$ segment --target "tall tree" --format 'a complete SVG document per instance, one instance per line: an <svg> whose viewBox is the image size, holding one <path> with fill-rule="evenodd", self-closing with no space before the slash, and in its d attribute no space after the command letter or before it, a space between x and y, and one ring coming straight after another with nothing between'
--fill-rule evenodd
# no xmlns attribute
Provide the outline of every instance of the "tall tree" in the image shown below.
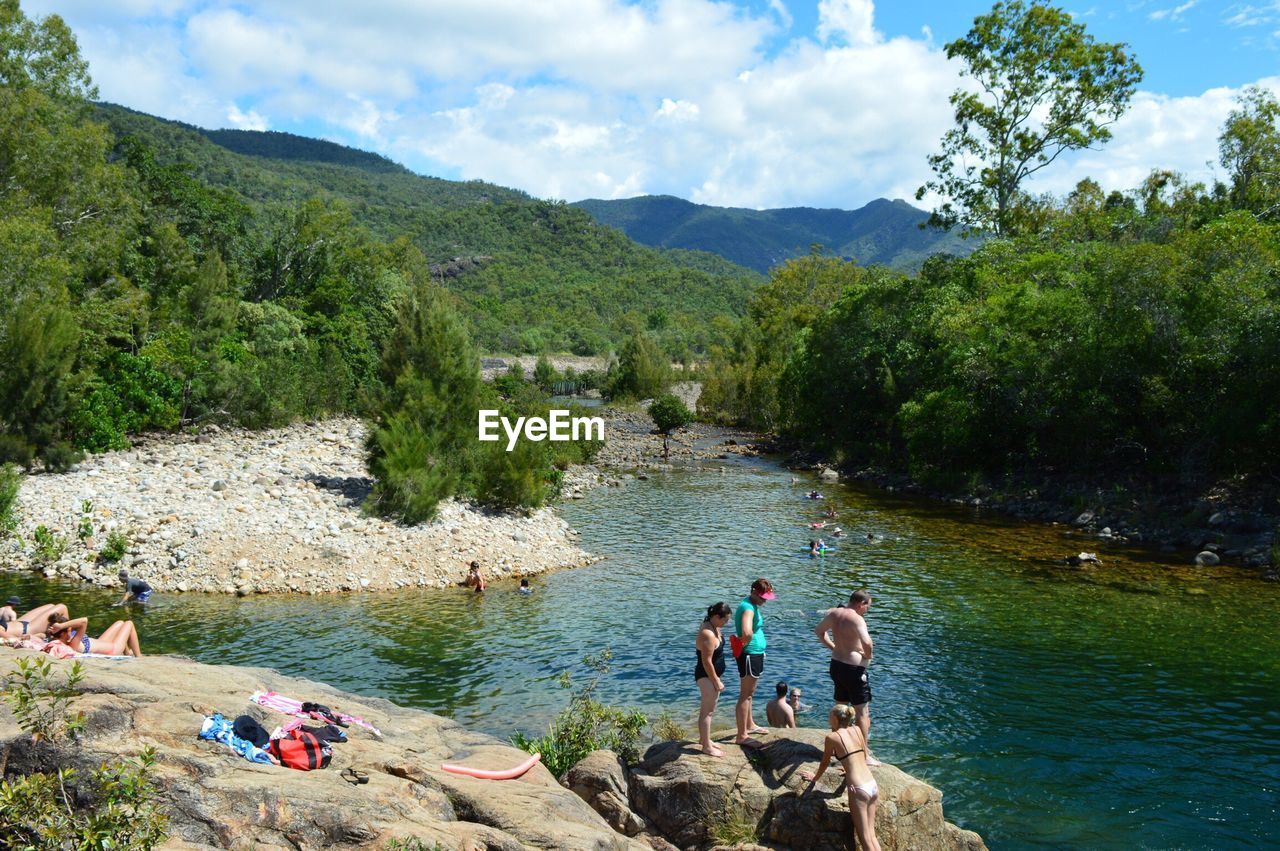
<svg viewBox="0 0 1280 851"><path fill-rule="evenodd" d="M973 79L974 86L956 90L951 97L956 125L942 137L942 151L928 158L936 176L917 191L917 200L933 192L945 199L931 216L932 225L949 228L962 223L967 229L1010 235L1019 231L1019 210L1024 180L1054 162L1062 153L1107 141L1112 136L1108 127L1122 115L1142 75L1142 69L1121 43L1099 43L1062 8L1013 1L997 3L988 14L977 17L968 35L946 44L947 57L963 61L962 76Z"/></svg>
<svg viewBox="0 0 1280 851"><path fill-rule="evenodd" d="M1280 216L1280 102L1272 92L1257 86L1250 86L1237 99L1237 108L1229 114L1219 141L1220 161L1231 175L1230 197L1234 208L1250 210L1261 217Z"/></svg>

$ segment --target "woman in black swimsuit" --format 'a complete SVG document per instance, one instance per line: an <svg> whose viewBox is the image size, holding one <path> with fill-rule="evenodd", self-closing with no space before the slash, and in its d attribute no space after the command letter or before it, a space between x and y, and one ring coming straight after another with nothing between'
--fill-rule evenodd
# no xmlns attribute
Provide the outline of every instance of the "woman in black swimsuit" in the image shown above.
<svg viewBox="0 0 1280 851"><path fill-rule="evenodd" d="M697 659L694 674L701 696L698 724L701 746L704 753L713 756L724 756L724 750L710 740L711 720L720 693L724 688L722 676L726 668L724 657L724 643L721 630L732 616L732 610L726 602L718 602L708 608L706 617L702 623L695 643Z"/></svg>
<svg viewBox="0 0 1280 851"><path fill-rule="evenodd" d="M51 615L57 614L65 619L68 615L68 608L63 604L45 604L11 621L0 617L0 637L20 639L30 635L39 634L45 632Z"/></svg>

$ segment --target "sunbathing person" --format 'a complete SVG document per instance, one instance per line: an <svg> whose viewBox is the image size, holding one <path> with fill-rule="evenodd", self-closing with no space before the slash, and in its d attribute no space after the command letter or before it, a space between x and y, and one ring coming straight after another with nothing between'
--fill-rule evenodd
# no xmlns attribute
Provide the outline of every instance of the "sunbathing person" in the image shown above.
<svg viewBox="0 0 1280 851"><path fill-rule="evenodd" d="M116 621L96 639L87 634L87 618L80 618L69 620L57 615L53 615L45 632L46 639L63 643L77 652L112 656L121 655L141 656L140 644L136 628L132 621Z"/></svg>
<svg viewBox="0 0 1280 851"><path fill-rule="evenodd" d="M45 632L52 616L56 615L62 619L68 618L68 608L63 604L46 604L10 621L0 614L0 637L9 638L20 638Z"/></svg>

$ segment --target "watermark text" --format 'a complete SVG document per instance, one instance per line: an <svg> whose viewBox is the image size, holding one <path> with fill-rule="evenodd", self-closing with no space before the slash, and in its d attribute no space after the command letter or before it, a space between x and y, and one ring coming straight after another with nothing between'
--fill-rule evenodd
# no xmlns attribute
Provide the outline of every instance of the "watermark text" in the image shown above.
<svg viewBox="0 0 1280 851"><path fill-rule="evenodd" d="M483 442L495 442L501 440L500 428L507 438L506 452L513 451L520 436L535 443L544 440L556 441L604 440L604 421L602 417L571 417L568 409L550 409L548 418L538 417L517 417L514 423L495 409L479 409L478 414L478 439Z"/></svg>

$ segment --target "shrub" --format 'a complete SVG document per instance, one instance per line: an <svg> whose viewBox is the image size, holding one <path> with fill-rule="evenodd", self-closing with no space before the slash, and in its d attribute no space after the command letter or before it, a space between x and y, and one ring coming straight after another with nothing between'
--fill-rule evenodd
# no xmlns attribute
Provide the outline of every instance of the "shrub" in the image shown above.
<svg viewBox="0 0 1280 851"><path fill-rule="evenodd" d="M17 496L21 486L21 475L15 464L0 464L0 537L4 537L13 532L17 525L17 512L16 508Z"/></svg>
<svg viewBox="0 0 1280 851"><path fill-rule="evenodd" d="M678 428L685 426L693 420L693 415L679 398L670 394L665 394L655 399L649 410L650 415L654 422L657 429L665 435Z"/></svg>
<svg viewBox="0 0 1280 851"><path fill-rule="evenodd" d="M118 530L109 533L105 544L99 551L99 557L103 562L114 563L121 560L127 551L129 542L127 534Z"/></svg>
<svg viewBox="0 0 1280 851"><path fill-rule="evenodd" d="M93 504L91 500L86 499L82 501L81 510L81 515L77 524L77 536L82 542L92 537L94 531L92 518Z"/></svg>
<svg viewBox="0 0 1280 851"><path fill-rule="evenodd" d="M610 395L615 397L641 399L656 397L665 391L671 380L670 366L667 358L650 336L641 333L628 339L621 350L610 386Z"/></svg>
<svg viewBox="0 0 1280 851"><path fill-rule="evenodd" d="M36 449L33 445L20 436L9 434L0 434L0 464L12 462L25 469L30 468L36 456Z"/></svg>
<svg viewBox="0 0 1280 851"><path fill-rule="evenodd" d="M688 739L688 730L673 718L669 711L665 710L655 718L651 720L649 726L654 736L657 741L683 741Z"/></svg>
<svg viewBox="0 0 1280 851"><path fill-rule="evenodd" d="M78 686L84 677L83 665L75 661L64 676L54 676L54 666L51 660L44 658L21 657L17 661L15 669L8 674L0 685L0 691L21 728L32 736L33 741L55 741L75 735L83 728L83 715L70 713L70 704L79 694Z"/></svg>
<svg viewBox="0 0 1280 851"><path fill-rule="evenodd" d="M593 750L608 748L628 764L638 762L640 733L648 722L646 716L638 710L608 706L595 699L595 694L601 676L608 672L611 650L607 648L600 653L584 656L583 661L596 675L571 694L569 703L557 716L543 736L532 739L518 732L510 739L515 746L531 753L541 753L544 766L560 779L577 763ZM561 687L570 688L572 684L569 674L565 671L560 678Z"/></svg>
<svg viewBox="0 0 1280 851"><path fill-rule="evenodd" d="M157 368L148 357L132 355L126 352L114 352L99 366L98 375L72 415L71 422L79 446L92 451L102 451L128 448L127 434L154 428L172 429L178 425L182 392L181 384Z"/></svg>
<svg viewBox="0 0 1280 851"><path fill-rule="evenodd" d="M57 473L65 472L84 458L84 453L70 444L63 442L56 442L45 447L40 453L40 457L48 471Z"/></svg>
<svg viewBox="0 0 1280 851"><path fill-rule="evenodd" d="M65 552L67 545L66 538L51 531L45 525L41 524L36 527L33 533L34 551L37 561L44 563L57 561Z"/></svg>
<svg viewBox="0 0 1280 851"><path fill-rule="evenodd" d="M506 511L523 511L540 506L545 502L549 491L548 473L551 469L547 445L520 439L509 453L501 441L491 444L483 457L476 494L481 503Z"/></svg>
<svg viewBox="0 0 1280 851"><path fill-rule="evenodd" d="M534 371L534 381L538 387L547 392L551 391L552 387L559 379L559 374L545 354L539 357L536 363Z"/></svg>
<svg viewBox="0 0 1280 851"><path fill-rule="evenodd" d="M126 849L130 851L148 851L165 841L169 818L159 809L151 773L155 760L154 751L148 746L138 759L105 764L94 770L82 785L74 768L63 768L52 774L37 773L0 782L0 835L4 848L75 849ZM83 715L70 710L71 703L78 695L84 672L81 663L75 661L64 676L55 677L52 660L19 658L15 669L2 682L2 693L20 726L37 743L54 743L78 734L83 728ZM77 811L72 802L89 801Z"/></svg>

